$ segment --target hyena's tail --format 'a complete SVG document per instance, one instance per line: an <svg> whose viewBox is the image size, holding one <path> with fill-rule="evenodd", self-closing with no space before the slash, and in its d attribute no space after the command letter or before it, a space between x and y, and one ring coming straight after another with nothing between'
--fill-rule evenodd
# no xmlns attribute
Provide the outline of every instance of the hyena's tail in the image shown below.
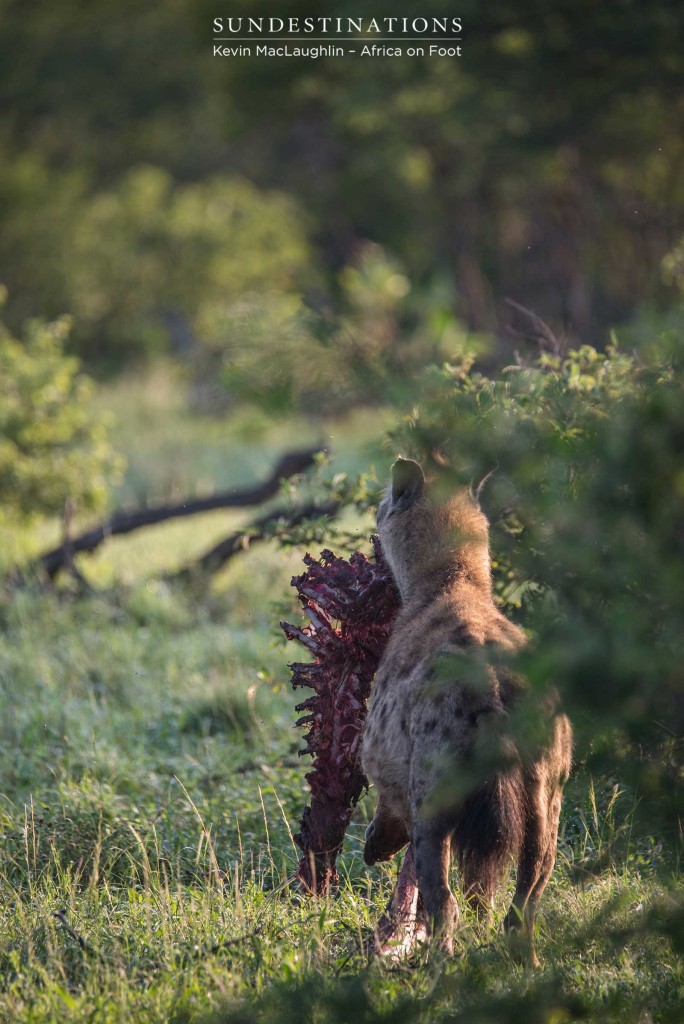
<svg viewBox="0 0 684 1024"><path fill-rule="evenodd" d="M480 902L491 903L495 889L509 868L511 861L517 859L524 839L525 825L525 791L521 770L515 768L499 773L469 796L457 813L451 843L459 866L463 891Z"/></svg>

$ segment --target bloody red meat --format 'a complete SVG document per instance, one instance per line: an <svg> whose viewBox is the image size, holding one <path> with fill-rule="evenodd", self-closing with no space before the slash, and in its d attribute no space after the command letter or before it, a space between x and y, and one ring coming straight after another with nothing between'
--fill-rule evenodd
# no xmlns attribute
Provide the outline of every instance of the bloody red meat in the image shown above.
<svg viewBox="0 0 684 1024"><path fill-rule="evenodd" d="M336 862L353 809L368 784L360 763L360 747L371 684L400 603L390 572L383 560L377 537L373 537L374 556L370 559L357 551L347 561L325 549L318 560L305 555L306 572L292 580L309 621L303 628L281 622L286 638L298 640L315 658L309 663L292 663L292 685L315 691L295 708L305 713L296 724L309 727L301 753L313 756L313 768L307 775L312 797L304 812L295 840L302 852L297 874L309 891L322 896L338 878Z"/></svg>

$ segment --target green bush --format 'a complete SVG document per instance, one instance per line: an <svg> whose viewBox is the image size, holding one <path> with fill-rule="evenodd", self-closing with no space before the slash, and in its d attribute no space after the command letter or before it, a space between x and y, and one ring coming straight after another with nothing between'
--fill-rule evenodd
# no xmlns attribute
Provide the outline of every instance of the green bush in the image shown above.
<svg viewBox="0 0 684 1024"><path fill-rule="evenodd" d="M680 456L684 448L684 389L675 349L653 349L650 365L613 347L603 354L585 346L563 357L546 353L529 363L507 367L496 380L475 372L469 359L428 375L422 401L391 437L392 448L420 457L451 489L456 484L474 484L495 469L481 499L493 522L496 588L500 602L532 632L533 642L523 659L523 671L534 686L557 685L575 724L578 758L616 775L622 784L632 785L643 799L640 812L645 833L669 836L671 852L681 841L677 824L681 811L684 662L682 560L684 553L684 475Z"/></svg>
<svg viewBox="0 0 684 1024"><path fill-rule="evenodd" d="M0 508L6 514L23 517L60 513L68 498L80 509L96 509L104 504L109 479L119 471L120 463L107 441L103 421L93 412L93 386L91 381L79 372L79 360L64 353L71 322L67 316L50 323L34 319L26 325L24 339L18 340L0 321Z"/></svg>
<svg viewBox="0 0 684 1024"><path fill-rule="evenodd" d="M352 261L339 272L335 303L319 301L317 309L296 295L251 291L234 302L207 306L199 320L198 367L202 376L220 382L226 393L261 406L272 414L298 409L323 415L361 405L378 405L392 399L430 363L447 357L463 348L464 332L453 316L451 291L438 283L414 289L401 264L374 242L360 245Z"/></svg>
<svg viewBox="0 0 684 1024"><path fill-rule="evenodd" d="M166 171L148 165L131 169L112 190L99 192L83 203L64 250L68 281L68 308L76 316L78 349L92 356L106 354L117 359L173 349L186 352L195 344L198 319L229 305L246 293L285 294L296 291L309 253L301 214L291 200L277 192L263 192L246 180L217 177L197 184L177 185Z"/></svg>

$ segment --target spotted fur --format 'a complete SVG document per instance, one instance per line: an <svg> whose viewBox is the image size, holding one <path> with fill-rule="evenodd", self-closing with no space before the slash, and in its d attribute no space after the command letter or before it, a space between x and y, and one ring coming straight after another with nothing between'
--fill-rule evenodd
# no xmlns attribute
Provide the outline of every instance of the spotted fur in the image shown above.
<svg viewBox="0 0 684 1024"><path fill-rule="evenodd" d="M554 866L562 789L570 771L572 738L570 724L550 696L540 709L548 727L533 756L522 757L508 727L511 708L525 697L525 687L506 666L506 659L525 644L525 634L496 608L492 592L488 521L471 493L463 490L444 503L434 499L417 462L399 459L393 468L391 485L377 512L382 547L403 601L375 679L363 741L363 766L378 793L378 807L366 834L364 857L368 864L388 859L412 840L418 881L428 926L444 949L451 950L457 906L447 880L452 853L456 855L463 890L480 910L491 905L496 885L513 861L517 863L516 892L504 925L507 931L520 937L523 955L536 964L533 937L535 910Z"/></svg>

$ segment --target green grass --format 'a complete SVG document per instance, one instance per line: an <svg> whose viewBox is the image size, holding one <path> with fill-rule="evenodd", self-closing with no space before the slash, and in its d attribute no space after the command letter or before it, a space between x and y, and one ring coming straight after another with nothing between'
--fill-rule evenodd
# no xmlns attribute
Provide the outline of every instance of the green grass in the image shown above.
<svg viewBox="0 0 684 1024"><path fill-rule="evenodd" d="M377 463L383 480L390 461L390 453L380 451L383 434L395 418L390 410L357 410L350 416L327 421L289 415L275 424L258 408L239 408L226 416L199 415L188 410L183 382L174 366L161 365L147 374L123 376L101 394L100 405L114 422L113 443L127 458L127 473L115 497L122 503L137 503L152 499L176 499L183 495L243 486L266 476L282 451L320 444L330 450L336 472L367 470L369 463Z"/></svg>
<svg viewBox="0 0 684 1024"><path fill-rule="evenodd" d="M667 921L678 886L671 858L657 838L638 834L632 798L614 780L590 782L580 767L565 800L557 869L543 903L537 942L544 969L528 972L511 961L499 930L510 892L501 891L491 925L478 926L465 907L455 956L448 962L422 950L411 964L368 963L358 947L389 898L398 863L366 870L360 843L374 800L366 795L355 814L341 862L341 890L328 900L312 901L287 884L299 857L291 839L307 794L286 664L297 654L279 639L277 621L284 609L297 616L288 584L303 554L264 545L244 554L202 592L187 592L160 582L163 571L188 559L240 522L237 515L215 515L153 529L109 545L82 566L97 589L86 596L30 590L5 592L0 607L0 1017L8 1021L340 1022L419 1021L499 1022L632 1021L642 1024L683 1020L684 970L671 938L641 924ZM102 401L124 414L117 438L132 467L120 493L130 499L144 477L148 496L170 496L176 487L202 490L204 475L218 486L253 479L270 466L277 451L319 428L300 423L250 436L244 422L196 420L184 412L176 390L163 379L139 383L128 408L122 391L108 392ZM370 414L332 429L350 466L367 458L373 437ZM169 482L181 465L182 484ZM16 544L37 545L35 535Z"/></svg>

